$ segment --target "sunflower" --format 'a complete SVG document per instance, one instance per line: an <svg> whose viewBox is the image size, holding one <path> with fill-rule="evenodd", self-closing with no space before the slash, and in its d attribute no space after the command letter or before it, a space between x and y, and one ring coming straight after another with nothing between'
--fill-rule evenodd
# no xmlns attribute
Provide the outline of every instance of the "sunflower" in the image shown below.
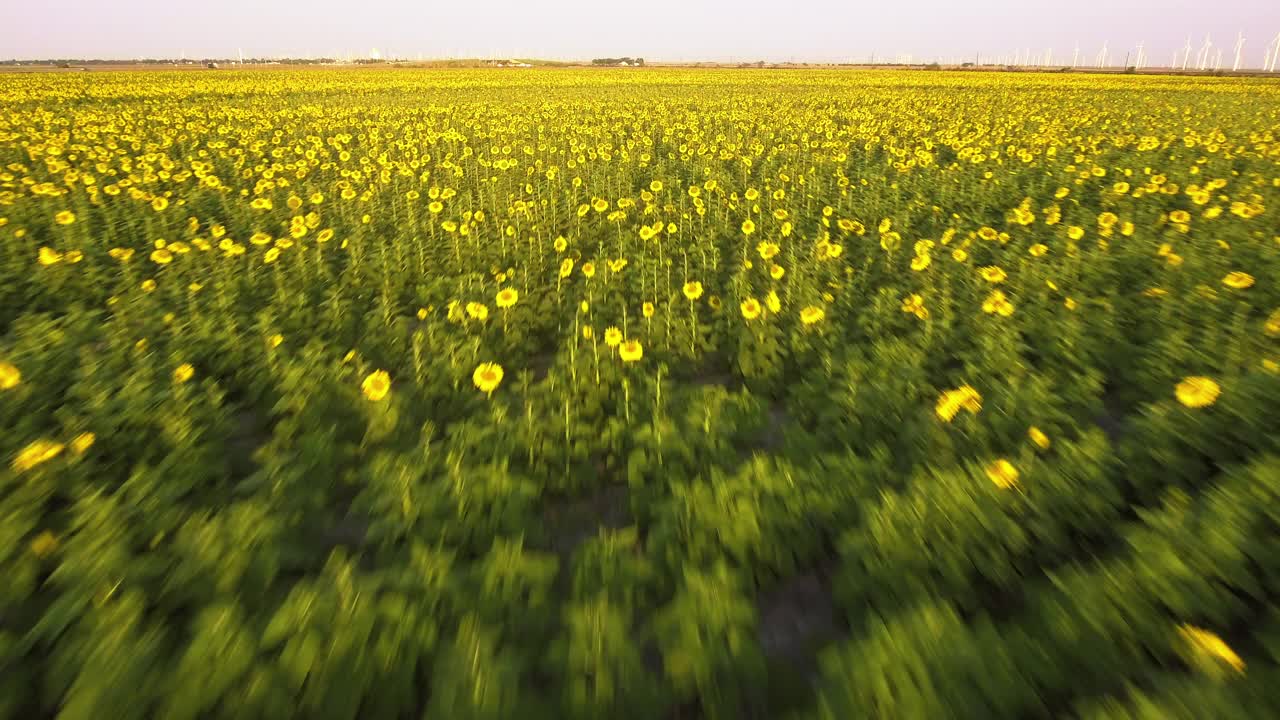
<svg viewBox="0 0 1280 720"><path fill-rule="evenodd" d="M744 318L749 321L756 319L761 313L761 304L754 298L748 298L739 305Z"/></svg>
<svg viewBox="0 0 1280 720"><path fill-rule="evenodd" d="M183 384L191 380L194 375L194 367L189 363L183 363L173 370L172 377L175 384Z"/></svg>
<svg viewBox="0 0 1280 720"><path fill-rule="evenodd" d="M1034 257L1040 257L1046 254L1048 250L1048 246L1038 243L1031 246L1027 251Z"/></svg>
<svg viewBox="0 0 1280 720"><path fill-rule="evenodd" d="M83 455L86 451L92 447L96 440L96 435L91 432L85 432L76 436L72 441L70 446L73 453L77 455Z"/></svg>
<svg viewBox="0 0 1280 720"><path fill-rule="evenodd" d="M503 378L503 369L498 363L486 362L478 365L473 374L473 383L478 389L487 394L491 394L499 385Z"/></svg>
<svg viewBox="0 0 1280 720"><path fill-rule="evenodd" d="M1222 284L1233 289L1246 289L1254 285L1255 281L1254 277L1246 273L1238 271L1234 271L1227 274L1222 280Z"/></svg>
<svg viewBox="0 0 1280 720"><path fill-rule="evenodd" d="M1013 313L1014 307L1001 290L993 290L983 302L982 308L985 313L992 314L999 314L1000 316L1007 317Z"/></svg>
<svg viewBox="0 0 1280 720"><path fill-rule="evenodd" d="M1268 317L1264 324L1264 333L1270 337L1280 337L1280 308L1276 308Z"/></svg>
<svg viewBox="0 0 1280 720"><path fill-rule="evenodd" d="M1175 395L1179 402L1189 408L1199 408L1213 405L1219 397L1221 390L1217 382L1210 378L1201 376L1191 376L1183 379L1175 388Z"/></svg>
<svg viewBox="0 0 1280 720"><path fill-rule="evenodd" d="M976 389L967 384L953 390L944 391L939 397L935 406L935 414L945 422L950 422L962 409L974 415L982 409L982 398Z"/></svg>
<svg viewBox="0 0 1280 720"><path fill-rule="evenodd" d="M771 290L765 299L766 306L770 311L776 313L781 311L781 303L776 291Z"/></svg>
<svg viewBox="0 0 1280 720"><path fill-rule="evenodd" d="M268 346L272 349L276 348L283 343L284 339L283 334L274 334L268 338Z"/></svg>
<svg viewBox="0 0 1280 720"><path fill-rule="evenodd" d="M471 318L482 321L487 319L488 315L488 309L486 305L476 302L468 302L465 309L467 313Z"/></svg>
<svg viewBox="0 0 1280 720"><path fill-rule="evenodd" d="M753 221L749 219L744 220L741 226L741 229L744 235L749 236L754 233L755 229L755 225Z"/></svg>
<svg viewBox="0 0 1280 720"><path fill-rule="evenodd" d="M609 347L616 347L622 340L622 332L617 327L611 326L606 328L604 336L605 342Z"/></svg>
<svg viewBox="0 0 1280 720"><path fill-rule="evenodd" d="M1028 429L1028 436L1032 443L1042 450L1048 450L1051 444L1049 437L1038 427L1033 426Z"/></svg>
<svg viewBox="0 0 1280 720"><path fill-rule="evenodd" d="M595 274L595 266L593 262L584 262L581 267L581 271L584 276L589 279L593 278Z"/></svg>
<svg viewBox="0 0 1280 720"><path fill-rule="evenodd" d="M60 544L56 536L50 530L45 530L35 537L30 544L31 551L39 558L43 559L56 552Z"/></svg>
<svg viewBox="0 0 1280 720"><path fill-rule="evenodd" d="M931 256L927 253L915 256L912 260L910 266L912 270L917 272L922 271L928 267L931 263Z"/></svg>
<svg viewBox="0 0 1280 720"><path fill-rule="evenodd" d="M986 467L986 475L996 486L1002 489L1008 489L1013 487L1018 483L1019 474L1016 468L1006 459L997 459Z"/></svg>
<svg viewBox="0 0 1280 720"><path fill-rule="evenodd" d="M23 472L50 460L59 455L64 449L64 445L45 439L40 439L29 444L16 455L11 465L12 469L17 472Z"/></svg>
<svg viewBox="0 0 1280 720"><path fill-rule="evenodd" d="M1243 674L1245 670L1245 663L1219 636L1210 631L1193 626L1184 624L1179 627L1179 633L1193 652L1214 662L1220 662L1224 663L1238 673Z"/></svg>
<svg viewBox="0 0 1280 720"><path fill-rule="evenodd" d="M837 223L838 227L843 231L848 233L852 233L860 236L865 234L866 230L865 226L858 221L846 218L842 218ZM826 214L824 207L824 214Z"/></svg>
<svg viewBox="0 0 1280 720"><path fill-rule="evenodd" d="M775 264L770 267L770 276L775 280L780 280L785 274L785 269L781 266Z"/></svg>
<svg viewBox="0 0 1280 720"><path fill-rule="evenodd" d="M684 284L682 291L686 298L691 301L695 301L701 297L703 293L703 287L701 283L697 281L689 281Z"/></svg>
<svg viewBox="0 0 1280 720"><path fill-rule="evenodd" d="M517 290L510 288L504 288L497 293L495 300L497 306L504 309L512 307L517 303L519 295Z"/></svg>
<svg viewBox="0 0 1280 720"><path fill-rule="evenodd" d="M37 259L40 265L45 266L50 266L62 262L64 258L63 254L57 251L47 247L41 247L38 252Z"/></svg>
<svg viewBox="0 0 1280 720"><path fill-rule="evenodd" d="M562 236L558 236L553 243L554 250L558 253L563 253L567 247L567 240Z"/></svg>
<svg viewBox="0 0 1280 720"><path fill-rule="evenodd" d="M17 367L8 362L0 362L0 390L6 390L11 389L20 384L21 378L21 372Z"/></svg>
<svg viewBox="0 0 1280 720"><path fill-rule="evenodd" d="M812 325L823 320L825 316L825 312L822 308L815 306L809 306L802 309L800 315L800 319L804 325Z"/></svg>
<svg viewBox="0 0 1280 720"><path fill-rule="evenodd" d="M572 272L574 264L573 258L565 258L561 263L559 271L559 276L562 278L568 278Z"/></svg>
<svg viewBox="0 0 1280 720"><path fill-rule="evenodd" d="M389 392L391 385L391 379L388 373L383 370L377 370L367 375L362 383L361 389L364 396L370 401L377 402L385 398Z"/></svg>
<svg viewBox="0 0 1280 720"><path fill-rule="evenodd" d="M1007 279L1007 275L1003 269L997 266L988 266L981 268L980 272L983 279L990 283L997 284L1002 282Z"/></svg>
<svg viewBox="0 0 1280 720"><path fill-rule="evenodd" d="M1070 226L1068 229L1068 237L1073 240L1079 240L1084 237L1085 232L1083 228L1078 226Z"/></svg>
<svg viewBox="0 0 1280 720"><path fill-rule="evenodd" d="M757 246L757 251L761 258L765 260L769 260L778 255L780 251L780 247L775 243L765 241L761 241Z"/></svg>
<svg viewBox="0 0 1280 720"><path fill-rule="evenodd" d="M654 315L655 311L655 305L651 302L645 302L642 306L642 315L646 318L650 318Z"/></svg>

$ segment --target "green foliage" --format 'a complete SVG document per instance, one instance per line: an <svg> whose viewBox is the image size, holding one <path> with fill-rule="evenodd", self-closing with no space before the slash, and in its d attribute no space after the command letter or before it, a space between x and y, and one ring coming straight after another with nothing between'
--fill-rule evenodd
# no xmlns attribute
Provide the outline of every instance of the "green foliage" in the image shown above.
<svg viewBox="0 0 1280 720"><path fill-rule="evenodd" d="M755 638L755 610L743 595L740 583L728 568L719 566L708 571L686 570L680 586L671 602L654 617L654 629L666 673L679 699L696 699L708 718L738 718L749 707L759 702L760 683L766 668Z"/></svg>

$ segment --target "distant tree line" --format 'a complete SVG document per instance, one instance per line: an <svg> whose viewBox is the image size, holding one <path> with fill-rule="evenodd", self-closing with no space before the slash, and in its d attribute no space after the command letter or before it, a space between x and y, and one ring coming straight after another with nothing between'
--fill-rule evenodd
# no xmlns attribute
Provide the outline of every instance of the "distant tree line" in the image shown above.
<svg viewBox="0 0 1280 720"><path fill-rule="evenodd" d="M118 65L122 64L159 65L181 64L200 65L208 63L220 63L231 64L237 62L238 58L178 59L141 58L137 59L75 59L59 58L57 59L23 60L10 59L6 60L0 59L0 66L27 65ZM323 64L336 62L335 58L244 58L244 64L264 64L273 62L283 64ZM376 62L358 58L355 63Z"/></svg>
<svg viewBox="0 0 1280 720"><path fill-rule="evenodd" d="M606 66L620 65L624 63L631 65L636 65L643 66L645 63L644 58L639 58L623 57L621 58L599 58L591 60L593 65Z"/></svg>

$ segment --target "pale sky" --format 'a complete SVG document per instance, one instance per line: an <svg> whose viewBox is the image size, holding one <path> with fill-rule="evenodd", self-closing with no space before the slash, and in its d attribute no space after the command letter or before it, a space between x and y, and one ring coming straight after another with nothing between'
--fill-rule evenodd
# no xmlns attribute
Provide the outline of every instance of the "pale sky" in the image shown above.
<svg viewBox="0 0 1280 720"><path fill-rule="evenodd" d="M415 0L0 0L0 59L185 57L286 56L368 56L372 49L397 57L524 57L582 59L605 56L637 56L655 60L865 61L870 56L895 60L972 59L976 52L992 58L1030 49L1034 59L1051 49L1053 64L1068 64L1078 43L1082 63L1093 61L1105 41L1117 66L1144 41L1150 65L1168 65L1191 33L1194 58L1207 32L1223 51L1223 66L1231 67L1237 31L1246 33L1242 67L1261 67L1266 49L1280 31L1280 0L1077 0L1070 2L999 0L774 0L767 2L716 0Z"/></svg>

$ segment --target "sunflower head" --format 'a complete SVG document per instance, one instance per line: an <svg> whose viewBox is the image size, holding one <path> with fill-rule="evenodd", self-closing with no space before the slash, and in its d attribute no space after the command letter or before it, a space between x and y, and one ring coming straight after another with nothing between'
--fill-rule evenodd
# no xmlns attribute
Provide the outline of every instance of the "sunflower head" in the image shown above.
<svg viewBox="0 0 1280 720"><path fill-rule="evenodd" d="M378 402L385 398L389 392L391 385L391 379L388 373L382 370L378 370L369 374L364 380L361 388L364 395L369 401Z"/></svg>
<svg viewBox="0 0 1280 720"><path fill-rule="evenodd" d="M495 301L497 306L504 309L512 307L517 303L519 295L515 289L511 288L505 288L498 292Z"/></svg>
<svg viewBox="0 0 1280 720"><path fill-rule="evenodd" d="M503 378L503 369L499 364L491 362L486 362L478 365L473 374L473 383L478 389L487 394L491 394L499 385Z"/></svg>
<svg viewBox="0 0 1280 720"><path fill-rule="evenodd" d="M986 475L996 486L1002 489L1009 489L1015 486L1018 482L1019 474L1016 468L1007 459L997 459L986 467Z"/></svg>
<svg viewBox="0 0 1280 720"><path fill-rule="evenodd" d="M1175 388L1175 396L1180 403L1189 408L1200 408L1209 406L1215 403L1221 392L1219 384L1211 378L1200 376L1191 376L1183 379Z"/></svg>
<svg viewBox="0 0 1280 720"><path fill-rule="evenodd" d="M621 344L619 351L620 358L625 362L635 362L641 359L643 355L643 349L641 343L637 340L629 340Z"/></svg>

